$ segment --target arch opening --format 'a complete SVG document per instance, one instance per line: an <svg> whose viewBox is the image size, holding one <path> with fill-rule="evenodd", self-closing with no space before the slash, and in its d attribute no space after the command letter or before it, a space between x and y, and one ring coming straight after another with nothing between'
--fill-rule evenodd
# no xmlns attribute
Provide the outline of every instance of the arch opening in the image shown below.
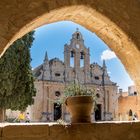
<svg viewBox="0 0 140 140"><path fill-rule="evenodd" d="M81 52L83 52L84 49L85 54L87 54L88 51L85 51L85 49L81 48L81 46L78 47L76 47L76 45L73 45L70 47L69 44L71 44L71 42L69 42L69 41L67 42L68 44L66 44L64 45L64 43L63 44L61 44L62 46L60 46L65 48L61 48L62 49L62 55L66 56L64 58L66 58L68 61L69 62L69 59L70 57L74 57L76 54L73 53L72 51L73 49L69 49L74 47L74 50L76 48L76 50L75 51L77 51L79 55L78 56L79 59L81 59ZM97 64L93 64L90 67L93 68L90 70L91 73L91 75L93 75L93 78L92 79L93 79L93 81L96 81L98 84L102 80L101 74L100 73L96 73L97 75L94 74L92 71L92 69L95 69L95 66L99 66ZM107 100L106 101L108 102L106 103L107 105L106 105L106 109L107 109L108 114L106 115L111 116L111 113L109 113L110 110L109 104L112 103L109 100L110 97L109 97L110 95L107 94L111 94L112 92L111 90L110 93L108 93L108 88L105 89L107 93L106 93L107 95L106 95ZM103 120L103 116L105 116L103 115L103 107L104 107L103 104L100 103L100 102L98 103L100 105L101 108L100 111L98 113L96 112L97 113L95 116L96 116L96 120L100 120L101 121L101 119ZM83 36L83 38L85 42L86 47L91 47L88 50L90 49L91 51L89 53L91 52L91 54L90 55L93 55L93 52L96 50L96 47L94 48L94 46L96 44L92 43L93 44L93 46L92 45L86 45L86 42L84 36ZM48 59L51 60L51 58L55 57L55 60L59 61L63 59L59 56L56 55L56 56L54 56L52 57L52 56ZM67 75L70 75L69 77L71 77L72 78L71 74L74 76L77 76L77 75L75 75L77 72L76 72L77 70L75 70L73 69L73 71ZM60 40L60 38L59 38L60 36L63 36L61 34L59 34L59 37L57 37L57 33L54 33L53 29L52 31L53 33L52 34L55 34L56 36L55 38L56 38L55 42L57 42L57 40ZM102 94L103 90L102 88L99 88L97 89L97 92L99 92L99 94ZM51 51L48 51L49 50L49 46L48 46L48 49L47 49L47 44L46 45L42 45L42 46L46 46L46 48L44 49L44 52L46 52L46 50L47 50L47 52L51 52ZM61 32L63 34L64 32L67 32L63 30L60 30L58 32ZM70 33L71 36L75 31L76 27L75 27L75 29L73 30L73 32ZM62 22L58 22L58 25L64 24ZM69 114L67 114L66 111L65 113L64 116L69 116ZM65 72L63 72L63 76L65 76L65 73L67 76L66 71ZM91 63L94 62L94 59L91 59L91 61L90 61ZM103 98L103 95L102 96L100 96L99 100ZM57 43L57 47L60 47L59 43ZM43 33L45 35L45 38L49 37ZM84 75L84 69L82 69L82 71ZM71 39L73 37L69 38L70 41L73 39ZM54 45L52 45L50 43L47 43L50 44L50 46L54 46ZM53 56L56 53L53 51ZM110 120L110 118L111 118L112 121L112 118L111 117L108 118L108 120ZM97 117L98 115L101 116L99 118ZM65 80L69 78L64 78ZM53 25L57 25L54 23ZM50 57L50 53L48 53ZM53 79L57 81L57 79ZM54 36L52 37L53 40ZM79 49L81 50L78 52ZM67 23L67 22L64 22L64 23ZM78 31L81 31L82 29ZM64 40L64 37L63 37L63 40ZM48 39L51 40L51 38ZM45 41L48 42L48 40ZM94 48L94 49L91 49L91 48ZM57 51L57 52L60 52L60 51ZM79 68L80 68L80 65L79 65ZM56 70L59 71L59 69ZM50 26L52 25L50 24ZM61 28L61 26L59 28ZM41 42L43 42L42 40ZM63 51L63 49L65 50ZM67 55L68 57L66 57ZM57 59L56 57L58 57ZM78 64L77 61L76 62ZM86 65L87 63L85 63ZM82 80L80 80L81 82ZM67 27L64 27L67 28ZM46 29L43 29L46 30ZM85 56L86 59L86 56ZM62 79L61 82L62 82ZM55 50L56 50L57 48ZM83 55L83 53L82 54ZM92 57L90 56L90 57ZM113 118L113 119L115 119ZM72 23L71 23L72 24ZM74 23L73 23L74 24ZM45 26L44 26L45 27ZM83 28L83 27L82 27ZM88 31L89 32L89 31ZM49 34L48 34L49 35ZM86 35L85 35L86 36ZM76 40L77 41L77 40ZM66 42L65 42L66 43ZM98 45L97 45L98 46ZM64 53L63 52L64 52ZM82 57L83 57L83 56ZM60 59L60 60L59 60ZM87 61L86 61L87 62ZM69 63L68 63L69 64ZM71 65L70 65L71 66ZM105 66L106 67L106 66ZM83 75L82 75L83 76ZM78 76L79 77L79 76ZM91 76L92 77L92 76ZM116 93L115 93L116 94ZM111 97L112 98L112 97ZM99 107L99 106L98 106ZM100 114L100 115L99 114ZM62 116L63 116L63 115ZM68 118L68 117L67 117ZM68 120L69 120L69 119Z"/></svg>
<svg viewBox="0 0 140 140"><path fill-rule="evenodd" d="M97 114L95 115L97 118L96 117L97 120L101 120L101 119L97 119L98 117L98 115L100 116L99 118L101 118L103 115L103 109L100 109L99 114L97 112ZM62 73L58 70L57 69L56 73L54 73L56 77L60 77L60 75L64 75L63 76L65 75L65 71L63 74L59 74ZM82 55L82 58L84 58L83 55L84 55L83 50L84 49L80 50L80 52L79 54L81 55L78 56L80 60ZM99 77L95 75L94 74L94 78L97 82L101 80L101 77ZM107 106L107 110L109 113L109 95L107 95L108 100L107 98L108 101ZM74 57L74 53L70 50L70 53L67 54L71 56L69 57ZM54 63L56 67L56 64L58 60L55 56ZM81 46L80 46L77 48L75 44L76 49L80 49ZM49 116L51 116L52 113L48 112L50 113L47 112L46 114L51 114ZM104 105L100 104L101 106L99 107L103 108L103 106ZM51 117L49 117L49 119L50 121L51 119L50 120ZM74 74L72 75L75 75L75 71ZM49 60L47 59L46 59L47 61ZM94 65L93 63L92 67ZM66 44L65 47L67 46ZM86 52L85 54L87 54ZM46 64L48 64L47 62ZM56 120L55 118L54 120Z"/></svg>
<svg viewBox="0 0 140 140"><path fill-rule="evenodd" d="M9 47L9 45L13 43L14 41L22 36L28 32L42 25L55 22L58 21L67 20L72 21L79 24L83 26L92 32L94 32L112 49L116 54L123 64L133 80L137 86L137 87L139 91L140 79L137 77L140 77L140 74L138 65L140 62L140 58L139 51L132 40L126 35L120 27L119 27L106 16L100 12L93 8L88 6L82 5L72 5L74 6L69 6L61 7L57 8L46 13L40 14L37 18L35 17L31 20L27 21L26 25L21 25L20 30L16 31L17 32L10 37L12 37L7 44L5 48L5 49ZM132 69L131 65L132 66L134 67ZM130 62L130 58L131 56L131 60Z"/></svg>
<svg viewBox="0 0 140 140"><path fill-rule="evenodd" d="M95 32L101 39L105 41L108 45L116 54L120 59L129 73L132 78L135 82L139 90L140 80L136 77L140 77L140 74L138 65L140 61L140 57L139 52L137 48L130 38L114 23L109 19L94 9L91 8L83 5L78 6L78 5L75 6L69 6L57 9L50 11L50 13L46 13L42 15L37 18L34 18L31 22L27 22L26 26L21 26L24 28L20 28L20 29L9 42L8 41L7 47L15 40L35 28L47 23L52 23L56 21L67 20L69 20L84 26L86 28L93 32ZM130 58L132 58L131 61L130 60L129 62ZM64 16L59 16L59 15L63 15ZM65 13L64 15L61 13ZM131 67L133 64L133 68Z"/></svg>

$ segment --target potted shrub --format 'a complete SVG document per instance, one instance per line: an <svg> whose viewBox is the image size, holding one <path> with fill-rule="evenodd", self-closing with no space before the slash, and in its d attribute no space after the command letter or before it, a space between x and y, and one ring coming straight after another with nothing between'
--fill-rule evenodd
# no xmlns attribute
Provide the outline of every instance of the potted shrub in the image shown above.
<svg viewBox="0 0 140 140"><path fill-rule="evenodd" d="M73 84L66 86L65 91L64 89L65 103L67 108L71 115L71 123L91 123L91 113L92 111L95 107L96 103L96 99L95 90L90 88L85 87L87 86L82 85L77 82L74 82Z"/></svg>

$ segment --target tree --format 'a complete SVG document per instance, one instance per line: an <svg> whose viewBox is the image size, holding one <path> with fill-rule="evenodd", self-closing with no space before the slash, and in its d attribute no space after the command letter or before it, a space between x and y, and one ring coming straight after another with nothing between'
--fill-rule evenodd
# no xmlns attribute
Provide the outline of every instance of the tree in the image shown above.
<svg viewBox="0 0 140 140"><path fill-rule="evenodd" d="M2 111L4 113L6 108L7 109L16 110L20 110L24 111L27 107L29 105L33 104L34 101L33 96L35 96L36 90L35 92L34 81L30 64L31 60L30 53L30 49L34 39L33 34L34 36L34 32L31 32L14 42L0 59L0 110L1 122L2 120L4 115L2 115Z"/></svg>

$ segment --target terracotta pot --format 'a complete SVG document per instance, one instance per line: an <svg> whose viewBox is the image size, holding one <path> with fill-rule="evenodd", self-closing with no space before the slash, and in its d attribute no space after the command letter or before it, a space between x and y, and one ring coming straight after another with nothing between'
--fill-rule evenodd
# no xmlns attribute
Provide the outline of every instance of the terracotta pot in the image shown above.
<svg viewBox="0 0 140 140"><path fill-rule="evenodd" d="M72 118L71 119L71 123L91 123L91 114L93 107L93 100L92 96L71 96L73 97L69 97L67 98L65 103L67 107L69 112L70 112Z"/></svg>

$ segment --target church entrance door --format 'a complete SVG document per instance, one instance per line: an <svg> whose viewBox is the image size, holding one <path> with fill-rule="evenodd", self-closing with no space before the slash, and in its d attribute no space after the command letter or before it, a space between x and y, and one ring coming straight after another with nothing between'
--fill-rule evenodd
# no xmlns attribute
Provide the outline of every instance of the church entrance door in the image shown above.
<svg viewBox="0 0 140 140"><path fill-rule="evenodd" d="M97 108L95 112L95 121L101 121L101 104L97 104Z"/></svg>
<svg viewBox="0 0 140 140"><path fill-rule="evenodd" d="M61 118L62 113L61 104L55 103L54 104L54 121L55 121Z"/></svg>

